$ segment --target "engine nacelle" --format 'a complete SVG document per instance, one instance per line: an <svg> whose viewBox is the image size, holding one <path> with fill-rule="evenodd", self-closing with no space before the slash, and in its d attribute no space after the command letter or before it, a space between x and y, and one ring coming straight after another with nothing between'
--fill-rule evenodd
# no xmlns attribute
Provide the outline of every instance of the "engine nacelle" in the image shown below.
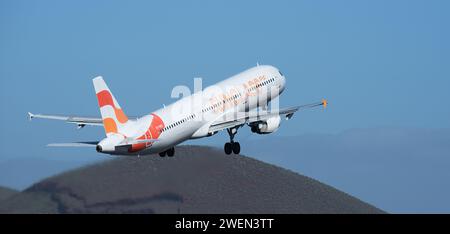
<svg viewBox="0 0 450 234"><path fill-rule="evenodd" d="M268 134L274 132L279 128L281 122L281 118L278 114L277 116L273 117L270 118L265 121L264 121L257 123L252 124L251 127L252 132L254 132L260 134Z"/></svg>

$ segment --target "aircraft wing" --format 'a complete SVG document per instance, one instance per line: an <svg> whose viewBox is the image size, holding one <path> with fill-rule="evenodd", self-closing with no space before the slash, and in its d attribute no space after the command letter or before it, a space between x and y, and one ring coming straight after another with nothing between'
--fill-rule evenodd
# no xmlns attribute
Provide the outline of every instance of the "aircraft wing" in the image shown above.
<svg viewBox="0 0 450 234"><path fill-rule="evenodd" d="M242 125L265 120L278 115L283 116L287 119L290 119L296 111L315 107L320 106L327 107L327 102L324 98L321 102L319 102L298 106L288 108L273 110L253 112L245 112L239 115L239 114L234 118L223 121L217 121L212 123L209 128L209 133L214 133L218 131Z"/></svg>
<svg viewBox="0 0 450 234"><path fill-rule="evenodd" d="M30 120L35 118L38 119L43 119L60 120L69 123L77 124L79 128L80 127L83 127L87 125L98 126L103 126L103 123L102 118L98 117L75 116L65 115L51 115L39 114L35 114L28 112L28 116Z"/></svg>
<svg viewBox="0 0 450 234"><path fill-rule="evenodd" d="M34 114L28 112L28 115L30 120L35 118L46 119L59 120L64 121L68 123L73 123L78 125L79 126L91 125L98 126L103 126L103 123L101 118L92 117L72 116L54 115Z"/></svg>

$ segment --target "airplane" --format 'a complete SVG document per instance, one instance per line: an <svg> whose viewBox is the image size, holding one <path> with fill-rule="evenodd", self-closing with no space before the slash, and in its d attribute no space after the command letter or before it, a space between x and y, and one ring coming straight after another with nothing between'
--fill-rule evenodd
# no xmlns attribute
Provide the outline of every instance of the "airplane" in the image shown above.
<svg viewBox="0 0 450 234"><path fill-rule="evenodd" d="M113 155L126 155L137 156L157 153L162 157L168 156L172 157L175 153L175 146L187 140L213 136L220 131L226 130L229 136L229 142L224 143L224 151L227 155L240 153L240 143L234 140L239 129L247 125L254 134L267 134L275 132L280 126L282 117L289 121L297 110L320 106L327 107L327 100L323 99L319 102L282 109L276 108L268 109L269 103L284 91L286 84L286 78L280 70L273 66L259 64L205 89L184 97L171 104L142 117L136 118L129 118L125 113L101 76L95 77L93 82L100 110L101 118L37 114L28 113L30 120L35 118L59 120L74 124L81 128L87 125L98 126L103 126L106 134L105 138L99 141L89 142L56 143L47 146L66 147L95 147L97 152Z"/></svg>

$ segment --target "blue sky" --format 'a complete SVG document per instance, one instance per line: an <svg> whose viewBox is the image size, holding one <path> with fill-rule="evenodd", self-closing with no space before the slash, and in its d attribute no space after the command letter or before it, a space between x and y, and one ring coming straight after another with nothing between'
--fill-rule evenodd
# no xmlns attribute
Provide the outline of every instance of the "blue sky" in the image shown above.
<svg viewBox="0 0 450 234"><path fill-rule="evenodd" d="M78 131L71 125L46 121L27 122L26 112L90 115L99 115L91 79L97 75L103 75L127 115L143 115L171 102L170 93L174 86L183 84L193 87L193 77L204 77L204 85L210 85L256 64L270 64L279 68L287 77L287 88L281 99L281 107L314 102L325 96L331 104L327 110L309 110L299 114L272 136L293 136L305 133L335 134L354 128L400 127L409 128L450 128L450 58L449 1L427 1L407 0L385 1L162 1L158 3L149 1L0 1L0 49L1 145L0 161L20 158L41 157L87 161L103 157L89 150L50 149L43 146L50 142L67 142L81 140L95 140L105 136L101 128L88 128ZM223 134L212 141L219 142L226 140Z"/></svg>

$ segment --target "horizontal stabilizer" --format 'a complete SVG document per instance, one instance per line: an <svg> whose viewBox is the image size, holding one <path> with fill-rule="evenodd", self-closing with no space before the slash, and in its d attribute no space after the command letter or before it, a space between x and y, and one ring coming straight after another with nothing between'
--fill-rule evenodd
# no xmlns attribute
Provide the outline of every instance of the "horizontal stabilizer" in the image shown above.
<svg viewBox="0 0 450 234"><path fill-rule="evenodd" d="M82 142L64 143L53 143L46 145L49 147L96 147L96 146L98 143L98 141L94 141L96 142Z"/></svg>

